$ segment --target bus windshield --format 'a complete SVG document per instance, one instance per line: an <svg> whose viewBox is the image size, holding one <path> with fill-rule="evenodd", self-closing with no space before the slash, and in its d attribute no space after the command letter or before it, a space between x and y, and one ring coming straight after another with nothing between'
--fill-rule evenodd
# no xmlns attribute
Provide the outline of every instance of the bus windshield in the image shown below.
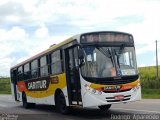
<svg viewBox="0 0 160 120"><path fill-rule="evenodd" d="M135 56L135 52L134 47L126 47L122 46L118 47L109 47L91 46L87 46L83 48L84 50L85 57L84 58L84 62L82 66L81 67L81 72L84 77L104 78L108 77L127 76L135 75L138 73L137 70L136 60Z"/></svg>

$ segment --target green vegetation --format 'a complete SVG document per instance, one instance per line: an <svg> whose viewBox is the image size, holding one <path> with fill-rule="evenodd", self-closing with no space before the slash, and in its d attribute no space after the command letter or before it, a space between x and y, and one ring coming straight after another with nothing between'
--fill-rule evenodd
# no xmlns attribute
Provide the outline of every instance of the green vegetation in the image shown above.
<svg viewBox="0 0 160 120"><path fill-rule="evenodd" d="M156 67L155 66L151 66L149 67L140 67L139 70L140 75L142 80L155 80L156 78ZM159 81L160 79L160 65L159 67Z"/></svg>
<svg viewBox="0 0 160 120"><path fill-rule="evenodd" d="M141 81L142 89L142 97L145 98L160 98L160 72L159 73L159 77L157 81L156 78L156 68L155 66L152 66L148 67L143 67L139 68L140 77ZM160 71L160 66L159 65L159 69Z"/></svg>
<svg viewBox="0 0 160 120"><path fill-rule="evenodd" d="M10 83L10 78L0 78L0 94L11 94Z"/></svg>
<svg viewBox="0 0 160 120"><path fill-rule="evenodd" d="M142 88L142 98L146 98L155 99L159 99L160 97L160 89L148 89Z"/></svg>

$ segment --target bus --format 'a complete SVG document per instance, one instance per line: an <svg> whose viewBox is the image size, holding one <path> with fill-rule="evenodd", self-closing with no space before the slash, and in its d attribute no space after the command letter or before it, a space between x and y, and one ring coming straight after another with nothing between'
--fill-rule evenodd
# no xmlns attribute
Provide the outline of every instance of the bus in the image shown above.
<svg viewBox="0 0 160 120"><path fill-rule="evenodd" d="M29 108L35 106L35 104L42 104L55 105L56 110L64 114L69 112L72 107L80 107L84 108L91 107L97 107L105 111L109 109L112 104L122 103L126 103L139 100L141 99L141 88L139 76L137 66L135 48L133 36L131 34L122 32L114 31L99 31L97 32L91 32L79 34L72 37L58 44L51 45L48 49L20 63L16 65L10 69L11 77L11 84L12 94L15 100L15 101L22 102L23 108Z"/></svg>

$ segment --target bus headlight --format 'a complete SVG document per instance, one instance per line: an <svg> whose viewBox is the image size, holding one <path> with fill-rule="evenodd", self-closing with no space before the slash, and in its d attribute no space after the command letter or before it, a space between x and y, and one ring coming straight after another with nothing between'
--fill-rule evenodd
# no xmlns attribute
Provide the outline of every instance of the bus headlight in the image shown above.
<svg viewBox="0 0 160 120"><path fill-rule="evenodd" d="M138 83L136 87L137 89L137 91L140 87L140 83Z"/></svg>
<svg viewBox="0 0 160 120"><path fill-rule="evenodd" d="M86 90L90 90L90 88L86 83L85 86Z"/></svg>
<svg viewBox="0 0 160 120"><path fill-rule="evenodd" d="M100 96L102 93L102 91L99 90L98 93Z"/></svg>
<svg viewBox="0 0 160 120"><path fill-rule="evenodd" d="M94 93L96 93L96 89L93 88L92 91L92 93L96 94Z"/></svg>
<svg viewBox="0 0 160 120"><path fill-rule="evenodd" d="M95 94L101 95L102 93L102 91L101 90L97 90L93 88L92 89L89 85L85 84L85 89L90 92L90 93Z"/></svg>
<svg viewBox="0 0 160 120"><path fill-rule="evenodd" d="M132 89L135 93L140 87L140 83L138 83L136 87L132 88Z"/></svg>

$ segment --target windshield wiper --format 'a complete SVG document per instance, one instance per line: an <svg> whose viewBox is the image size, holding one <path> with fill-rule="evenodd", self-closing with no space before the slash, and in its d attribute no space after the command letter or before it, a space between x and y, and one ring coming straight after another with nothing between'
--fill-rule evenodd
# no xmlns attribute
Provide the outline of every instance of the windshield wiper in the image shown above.
<svg viewBox="0 0 160 120"><path fill-rule="evenodd" d="M122 52L124 49L126 45L124 42L123 45L122 43L118 52L117 53L116 49L113 50L115 55L117 56L117 60L116 60L119 67L120 69L119 57L122 53Z"/></svg>
<svg viewBox="0 0 160 120"><path fill-rule="evenodd" d="M121 55L119 53L117 53L117 51L115 49L113 49L114 53L117 56L115 59L117 61L118 67L120 68L119 57ZM118 58L116 59L116 58Z"/></svg>
<svg viewBox="0 0 160 120"><path fill-rule="evenodd" d="M104 49L100 47L96 47L100 52L108 58L110 58L113 66L114 66L114 64L111 51L108 49L107 50L107 51Z"/></svg>
<svg viewBox="0 0 160 120"><path fill-rule="evenodd" d="M121 44L118 54L121 54L124 49L126 45L124 42L123 44Z"/></svg>

